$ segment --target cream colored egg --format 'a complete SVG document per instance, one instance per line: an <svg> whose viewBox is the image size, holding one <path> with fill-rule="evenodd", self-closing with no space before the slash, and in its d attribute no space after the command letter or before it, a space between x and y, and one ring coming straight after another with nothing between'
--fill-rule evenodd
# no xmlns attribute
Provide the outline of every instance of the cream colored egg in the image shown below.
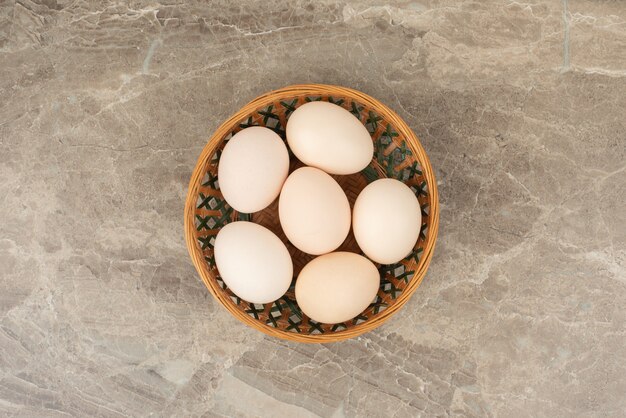
<svg viewBox="0 0 626 418"><path fill-rule="evenodd" d="M406 184L394 179L379 179L366 186L357 197L353 210L353 231L358 244L367 257L376 262L383 264L393 264L403 259L411 252L418 238L421 226L421 212L419 203L413 191Z"/></svg>
<svg viewBox="0 0 626 418"><path fill-rule="evenodd" d="M304 267L297 278L295 289L295 294L298 305L305 314L316 321L331 324L344 322L353 318L366 309L373 302L380 285L380 278L379 273L373 263L364 257L357 254L345 252L335 252L317 257Z"/></svg>
<svg viewBox="0 0 626 418"><path fill-rule="evenodd" d="M279 194L282 186L288 174L289 166L289 155L284 141L273 131L264 127L249 127L235 134L226 144L220 158L218 168L218 180L221 191L227 203L239 212L250 213L259 211L267 207Z"/></svg>
<svg viewBox="0 0 626 418"><path fill-rule="evenodd" d="M333 251L345 240L349 231L351 218L349 202L344 192L337 182L325 172L313 167L302 167L291 173L285 182L279 198L279 217L282 228L290 242L300 250L310 254L318 255Z"/></svg>
<svg viewBox="0 0 626 418"><path fill-rule="evenodd" d="M298 159L308 165L322 169L328 173L345 175L359 172L368 166L373 156L373 144L370 134L360 120L347 110L337 105L328 102L314 101L298 107L289 118L286 129L287 140L292 151Z"/></svg>
<svg viewBox="0 0 626 418"><path fill-rule="evenodd" d="M276 235L266 228L251 222L240 221L230 223L220 229L215 241L214 249L215 261L221 277L232 292L245 301L262 304L273 302L282 296L288 289L291 283L293 275L293 267L290 255L285 245Z"/></svg>

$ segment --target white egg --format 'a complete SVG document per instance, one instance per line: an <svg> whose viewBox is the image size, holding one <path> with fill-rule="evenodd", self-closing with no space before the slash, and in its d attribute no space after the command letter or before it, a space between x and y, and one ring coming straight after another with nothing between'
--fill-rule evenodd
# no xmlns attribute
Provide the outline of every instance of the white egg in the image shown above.
<svg viewBox="0 0 626 418"><path fill-rule="evenodd" d="M226 144L220 158L218 168L218 180L220 189L227 203L239 212L248 213L256 212L265 208L276 199L288 174L289 166L289 155L284 141L273 131L264 127L249 127L235 134Z"/></svg>
<svg viewBox="0 0 626 418"><path fill-rule="evenodd" d="M405 258L412 250L419 236L421 225L421 212L419 203L413 191L406 184L394 179L379 179L366 186L357 197L353 210L353 231L358 244L368 258L382 264L393 264Z"/></svg>
<svg viewBox="0 0 626 418"><path fill-rule="evenodd" d="M290 255L285 245L276 235L266 228L251 222L240 221L230 223L220 229L216 238L214 248L215 260L220 276L233 293L245 301L262 304L273 302L282 296L288 289L291 283L293 275L293 267Z"/></svg>
<svg viewBox="0 0 626 418"><path fill-rule="evenodd" d="M350 208L348 200L344 192L337 182L325 172L313 167L302 167L291 173L285 182L279 198L279 217L282 228L290 242L299 249L307 253L317 255L333 251L340 246L347 236L350 229Z"/></svg>
<svg viewBox="0 0 626 418"><path fill-rule="evenodd" d="M368 166L373 156L373 144L370 134L360 120L344 108L328 102L315 101L304 104L296 109L289 118L286 129L287 141L294 155L301 161L308 165L322 169L328 173L343 175L357 173Z"/></svg>
<svg viewBox="0 0 626 418"><path fill-rule="evenodd" d="M335 252L317 257L306 265L300 273L296 281L295 294L298 305L305 314L316 321L331 324L344 322L353 318L366 309L374 300L380 285L380 279L379 272L371 261L357 254L346 252Z"/></svg>

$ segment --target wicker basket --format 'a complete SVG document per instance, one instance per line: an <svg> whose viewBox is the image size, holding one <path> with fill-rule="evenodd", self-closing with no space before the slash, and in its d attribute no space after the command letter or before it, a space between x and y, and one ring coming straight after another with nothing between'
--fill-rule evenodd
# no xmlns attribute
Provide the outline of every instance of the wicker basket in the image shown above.
<svg viewBox="0 0 626 418"><path fill-rule="evenodd" d="M435 178L428 158L417 137L398 115L380 102L365 94L351 89L328 85L309 84L291 86L262 95L246 105L221 125L208 141L199 158L190 180L184 215L184 222L187 246L195 266L208 289L221 304L240 321L269 335L293 341L322 343L351 338L380 326L404 305L423 279L432 256L438 229L438 198ZM354 319L341 324L322 324L309 319L299 310L294 295L294 282L285 296L273 303L262 305L249 303L238 298L225 286L215 265L213 243L220 228L231 221L248 220L261 224L276 233L288 247L293 259L295 276L313 256L301 252L291 245L281 229L278 218L277 200L264 210L253 214L245 214L234 211L223 199L217 180L217 166L221 152L227 140L236 132L249 126L261 125L273 129L285 140L285 127L290 114L300 105L313 100L325 100L339 105L350 111L362 121L371 134L375 147L373 162L362 172L347 176L333 176L344 189L352 206L358 194L369 182L382 177L391 177L403 181L415 191L421 206L423 222L420 236L412 254L397 264L378 266L381 276L381 284L375 302ZM339 250L361 253L351 232ZM291 155L291 170L303 165ZM381 207L380 211L387 211L393 217L393 208Z"/></svg>

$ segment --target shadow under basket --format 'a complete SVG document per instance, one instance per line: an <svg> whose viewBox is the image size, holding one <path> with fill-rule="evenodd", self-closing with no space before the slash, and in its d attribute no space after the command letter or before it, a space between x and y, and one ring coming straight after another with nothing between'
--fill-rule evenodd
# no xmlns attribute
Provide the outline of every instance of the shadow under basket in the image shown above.
<svg viewBox="0 0 626 418"><path fill-rule="evenodd" d="M218 128L203 149L191 177L184 215L186 243L193 262L207 288L228 311L243 323L269 335L292 341L326 343L354 337L380 326L405 304L422 281L431 260L437 235L439 212L436 183L430 162L417 137L397 114L375 99L358 91L338 86L308 84L291 86L267 93L251 101ZM266 304L254 304L241 300L230 291L221 278L215 264L213 247L217 233L227 223L239 220L251 221L263 225L278 235L287 246L294 262L294 278L313 256L303 253L290 244L280 226L278 216L278 199L263 211L251 214L238 213L225 202L219 189L217 167L222 150L233 134L249 126L264 126L276 131L285 141L285 126L290 115L299 105L316 100L328 101L341 106L357 117L370 132L374 145L374 158L367 168L356 174L345 176L333 176L345 191L352 209L356 197L367 184L379 178L395 178L407 184L417 196L422 210L422 224L419 238L411 254L398 263L391 265L377 265L382 280L375 301L356 318L340 324L324 324L313 321L301 312L294 296L295 278L287 293L275 302ZM338 251L349 251L362 254L351 232ZM291 171L303 165L291 154ZM384 211L393 217L394 207L380 207L379 211Z"/></svg>

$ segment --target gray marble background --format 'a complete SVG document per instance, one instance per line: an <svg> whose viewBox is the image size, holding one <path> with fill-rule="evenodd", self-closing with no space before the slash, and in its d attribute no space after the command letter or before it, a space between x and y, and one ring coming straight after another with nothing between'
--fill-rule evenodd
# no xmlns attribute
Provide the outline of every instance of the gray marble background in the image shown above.
<svg viewBox="0 0 626 418"><path fill-rule="evenodd" d="M23 417L203 416L208 417L412 417L421 416L574 417L626 417L626 1L519 1L320 1L190 2L63 0L0 0L0 416ZM441 198L440 239L427 277L408 305L384 326L355 340L328 345L300 345L272 339L241 325L213 300L194 271L183 242L182 211L189 177L205 141L218 124L255 96L283 85L318 81L352 87L373 95L397 111L418 134L435 167Z"/></svg>

